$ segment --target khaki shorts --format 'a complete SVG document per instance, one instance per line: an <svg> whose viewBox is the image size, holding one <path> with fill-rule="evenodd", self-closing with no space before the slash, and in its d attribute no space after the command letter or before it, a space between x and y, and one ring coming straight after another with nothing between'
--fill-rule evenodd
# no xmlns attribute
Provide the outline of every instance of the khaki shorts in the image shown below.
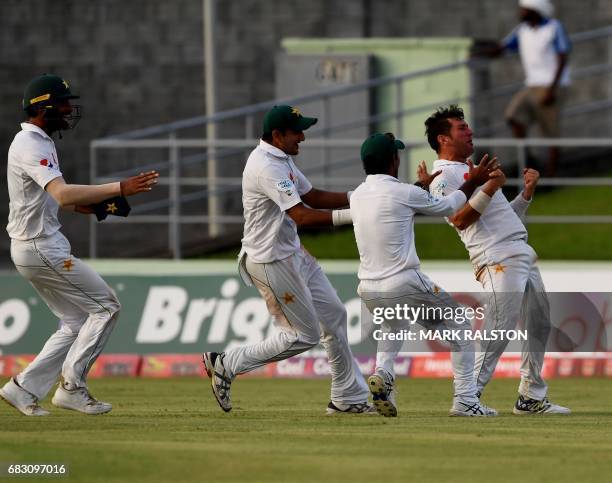
<svg viewBox="0 0 612 483"><path fill-rule="evenodd" d="M564 96L564 89L558 89L556 99L553 104L545 106L540 103L543 98L548 87L527 87L517 93L511 100L505 112L505 117L507 121L514 121L528 127L535 122L539 125L543 135L546 137L557 137L559 134L559 112Z"/></svg>

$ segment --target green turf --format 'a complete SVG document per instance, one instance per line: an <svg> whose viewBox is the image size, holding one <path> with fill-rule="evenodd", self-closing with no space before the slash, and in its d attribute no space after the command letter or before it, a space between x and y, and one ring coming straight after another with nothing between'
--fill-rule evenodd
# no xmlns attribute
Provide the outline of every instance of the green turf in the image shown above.
<svg viewBox="0 0 612 483"><path fill-rule="evenodd" d="M528 225L529 241L541 259L556 260L612 260L612 250L609 243L612 238L612 224L534 224ZM543 193L538 193L528 211L528 215L612 215L612 187L566 187ZM424 260L437 260L466 259L468 254L454 229L445 224L425 225L418 223L415 227L415 244L420 258ZM320 233L302 233L300 237L303 245L316 257L322 259L348 259L359 258L352 227L346 227L338 230L326 230ZM235 258L240 248L211 254L205 258Z"/></svg>
<svg viewBox="0 0 612 483"><path fill-rule="evenodd" d="M103 416L87 416L55 408L47 418L25 418L3 403L0 407L0 462L61 462L69 465L69 482L298 482L470 482L607 482L612 471L610 428L612 424L612 381L608 379L561 379L552 381L550 390L555 400L572 407L572 416L519 417L509 414L515 396L516 380L493 380L485 395L485 401L502 412L498 418L479 419L447 418L452 386L449 380L400 379L399 418L347 415L328 417L323 415L329 389L328 380L285 380L239 379L234 385L234 411L224 415L211 396L207 380L185 378L172 380L110 379L91 381L92 392L114 403L114 412Z"/></svg>
<svg viewBox="0 0 612 483"><path fill-rule="evenodd" d="M612 238L612 224L533 224L528 225L529 241L541 259L558 260L570 259L583 260L612 260L612 250L609 243ZM545 193L537 194L527 213L530 215L612 215L612 187L568 187ZM420 258L424 260L447 259L467 259L467 253L456 232L447 224L427 225L416 224L415 229L415 244ZM326 233L317 235L305 234L301 236L302 244L317 258L328 259L359 258L351 227L331 233Z"/></svg>

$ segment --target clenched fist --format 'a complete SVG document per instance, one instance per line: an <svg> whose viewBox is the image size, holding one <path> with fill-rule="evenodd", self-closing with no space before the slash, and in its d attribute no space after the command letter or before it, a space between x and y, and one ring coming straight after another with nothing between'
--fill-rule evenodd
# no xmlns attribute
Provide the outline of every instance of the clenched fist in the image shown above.
<svg viewBox="0 0 612 483"><path fill-rule="evenodd" d="M539 180L540 176L539 172L537 170L529 168L525 168L523 172L524 183L523 196L526 200L530 200L532 198Z"/></svg>

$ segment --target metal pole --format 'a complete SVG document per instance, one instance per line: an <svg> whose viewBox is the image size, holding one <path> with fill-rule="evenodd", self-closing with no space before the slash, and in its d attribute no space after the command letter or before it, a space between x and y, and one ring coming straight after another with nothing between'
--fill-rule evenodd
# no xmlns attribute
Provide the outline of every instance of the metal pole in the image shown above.
<svg viewBox="0 0 612 483"><path fill-rule="evenodd" d="M324 137L326 140L329 139L330 134L331 116L331 106L330 100L328 96L324 96L323 101L323 118ZM331 176L329 163L330 161L330 149L326 146L323 150L323 171L325 179L324 188L328 187L327 181Z"/></svg>
<svg viewBox="0 0 612 483"><path fill-rule="evenodd" d="M399 140L404 138L403 131L403 114L402 114L404 102L403 99L403 91L402 86L403 82L401 79L396 81L396 136Z"/></svg>
<svg viewBox="0 0 612 483"><path fill-rule="evenodd" d="M176 132L170 133L170 141L169 145L170 149L169 158L170 162L169 173L169 199L170 203L169 212L169 222L168 226L169 246L175 260L181 259L182 255L181 250L181 234L180 211L180 167L179 148L176 142Z"/></svg>
<svg viewBox="0 0 612 483"><path fill-rule="evenodd" d="M525 142L520 142L517 144L518 156L518 170L519 170L517 178L522 178L523 172L527 165L527 148Z"/></svg>
<svg viewBox="0 0 612 483"><path fill-rule="evenodd" d="M89 258L93 259L97 258L97 221L95 217L89 215ZM90 145L90 184L96 184L96 175L97 167L96 152L96 148Z"/></svg>
<svg viewBox="0 0 612 483"><path fill-rule="evenodd" d="M216 69L215 46L215 0L203 0L204 49L205 85L206 116L213 116L216 111ZM217 169L216 150L214 146L207 147L207 172L209 180L208 211L208 215L210 219L208 231L210 237L217 237L220 233L220 226L216 220L219 213L219 201L215 181L218 176ZM206 136L209 141L213 141L217 139L217 127L215 122L207 122L206 127Z"/></svg>

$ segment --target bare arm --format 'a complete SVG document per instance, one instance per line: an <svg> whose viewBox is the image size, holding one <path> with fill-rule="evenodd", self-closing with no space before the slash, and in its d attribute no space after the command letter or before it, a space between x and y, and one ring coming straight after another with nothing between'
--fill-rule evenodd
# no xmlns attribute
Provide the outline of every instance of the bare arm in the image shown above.
<svg viewBox="0 0 612 483"><path fill-rule="evenodd" d="M320 190L314 188L300 198L308 205L313 208L320 209L336 209L345 207L349 205L348 197L346 192L333 192Z"/></svg>
<svg viewBox="0 0 612 483"><path fill-rule="evenodd" d="M478 220L482 214L470 205L469 201L451 217L449 217L449 220L457 229L462 230L466 229ZM492 197L499 188L504 184L506 179L505 176L501 170L495 171L495 177L492 178L483 185L482 192L486 194L487 196Z"/></svg>
<svg viewBox="0 0 612 483"><path fill-rule="evenodd" d="M542 105L549 105L555 102L556 98L556 92L563 70L567 63L568 59L568 55L565 53L560 53L556 55L558 59L558 64L554 79L552 83L548 88L542 100Z"/></svg>
<svg viewBox="0 0 612 483"><path fill-rule="evenodd" d="M131 177L119 182L110 183L99 185L83 185L67 184L62 177L55 178L45 186L45 190L55 199L60 206L64 208L71 205L84 206L98 203L110 198L117 196L131 196L141 192L150 191L153 185L157 183L158 173L154 171L143 173L137 176Z"/></svg>
<svg viewBox="0 0 612 483"><path fill-rule="evenodd" d="M300 203L285 211L291 217L298 227L321 226L330 226L333 224L331 211L321 211L309 208Z"/></svg>

